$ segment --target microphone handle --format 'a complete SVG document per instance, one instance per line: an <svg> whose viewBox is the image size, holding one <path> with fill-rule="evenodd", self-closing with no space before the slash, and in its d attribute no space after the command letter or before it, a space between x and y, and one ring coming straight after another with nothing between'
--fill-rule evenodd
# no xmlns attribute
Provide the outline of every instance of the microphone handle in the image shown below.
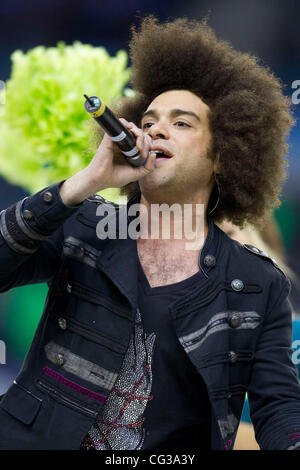
<svg viewBox="0 0 300 470"><path fill-rule="evenodd" d="M88 99L85 103L85 108L93 118L111 138L118 146L128 162L133 166L141 166L145 164L146 160L141 157L136 146L136 141L134 137L121 123L107 106L97 97L93 96ZM95 109L95 101L98 105Z"/></svg>

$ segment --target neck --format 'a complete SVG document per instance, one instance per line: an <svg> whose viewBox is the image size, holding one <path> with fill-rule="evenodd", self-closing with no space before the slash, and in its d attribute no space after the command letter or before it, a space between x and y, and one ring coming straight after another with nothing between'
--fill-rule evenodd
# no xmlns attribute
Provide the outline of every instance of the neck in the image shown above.
<svg viewBox="0 0 300 470"><path fill-rule="evenodd" d="M141 236L138 240L139 244L153 244L167 247L174 246L190 250L198 250L202 248L208 232L207 213L207 209L208 197L206 193L202 193L195 194L191 197L186 197L182 194L176 198L164 194L163 197L157 192L153 195L142 193L140 201L140 224Z"/></svg>

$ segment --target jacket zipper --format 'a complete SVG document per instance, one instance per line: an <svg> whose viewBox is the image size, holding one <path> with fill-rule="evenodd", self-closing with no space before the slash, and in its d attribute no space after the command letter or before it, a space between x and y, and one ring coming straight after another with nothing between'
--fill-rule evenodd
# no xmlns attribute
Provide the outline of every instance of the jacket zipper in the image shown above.
<svg viewBox="0 0 300 470"><path fill-rule="evenodd" d="M84 414L88 416L96 418L98 416L98 412L97 412L86 407L74 401L58 392L56 389L48 385L44 382L40 380L39 379L36 383L37 386L40 390L45 392L55 399L55 400Z"/></svg>

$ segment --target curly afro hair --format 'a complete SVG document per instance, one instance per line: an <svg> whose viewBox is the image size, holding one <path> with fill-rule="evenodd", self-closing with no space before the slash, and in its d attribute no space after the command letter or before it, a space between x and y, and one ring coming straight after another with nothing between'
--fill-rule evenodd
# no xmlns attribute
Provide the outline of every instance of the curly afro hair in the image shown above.
<svg viewBox="0 0 300 470"><path fill-rule="evenodd" d="M286 140L293 121L290 109L290 100L283 95L281 83L268 68L259 64L257 58L234 50L228 42L217 39L213 31L205 22L191 21L183 18L161 23L152 15L143 19L139 29L133 26L130 44L130 55L132 63L132 86L136 93L134 97L121 99L118 111L119 115L140 126L141 115L156 96L165 91L175 89L187 89L201 98L210 108L209 116L213 145L211 158L218 158L220 171L216 176L220 192L220 200L213 214L216 223L226 219L242 228L246 222L260 227L264 221L281 202L279 198L286 175L287 162L284 157L288 150ZM136 181L122 188L121 192L130 197L140 189Z"/></svg>

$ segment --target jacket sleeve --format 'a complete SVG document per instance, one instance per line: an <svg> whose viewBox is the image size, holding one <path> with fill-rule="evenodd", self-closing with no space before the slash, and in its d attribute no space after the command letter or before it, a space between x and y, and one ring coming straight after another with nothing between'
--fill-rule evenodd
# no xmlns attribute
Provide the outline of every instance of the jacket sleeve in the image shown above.
<svg viewBox="0 0 300 470"><path fill-rule="evenodd" d="M35 194L20 201L4 210L0 214L0 292L4 292L14 287L24 285L50 281L54 275L60 261L62 253L63 231L63 223L78 210L81 205L71 207L64 205L59 193L59 189L64 180L44 189Z"/></svg>
<svg viewBox="0 0 300 470"><path fill-rule="evenodd" d="M297 370L291 359L292 329L292 308L289 300L290 282L280 274L281 278L277 297L272 303L265 317L263 328L255 354L251 379L248 394L250 410L250 416L254 426L256 439L261 449L268 450L300 450L300 388Z"/></svg>

